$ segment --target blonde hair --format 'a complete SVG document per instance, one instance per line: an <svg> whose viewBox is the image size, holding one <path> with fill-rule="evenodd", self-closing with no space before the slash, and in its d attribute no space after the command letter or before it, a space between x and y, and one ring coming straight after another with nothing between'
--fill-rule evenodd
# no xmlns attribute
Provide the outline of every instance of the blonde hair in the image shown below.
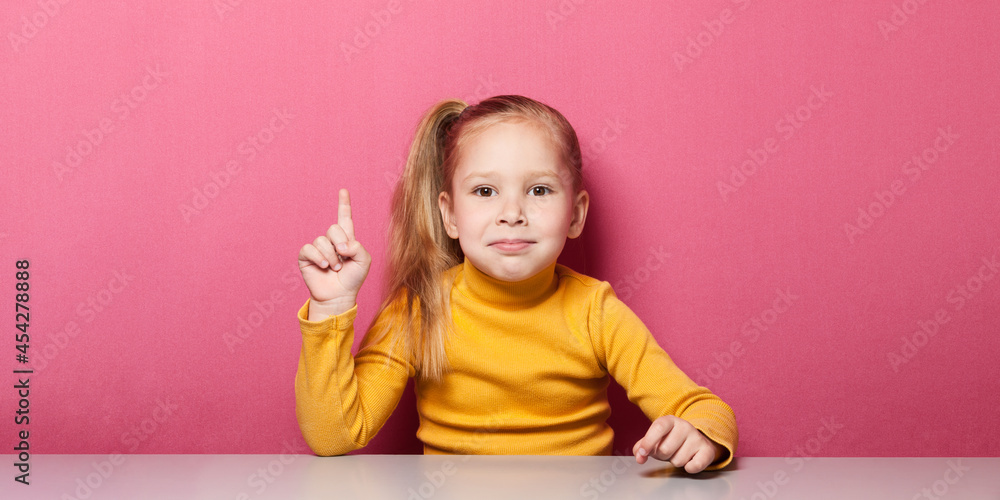
<svg viewBox="0 0 1000 500"><path fill-rule="evenodd" d="M437 381L448 369L445 342L453 326L449 298L452 283L444 279L444 272L463 262L464 258L458 239L450 239L445 230L438 203L439 194L446 190L452 196L452 179L465 145L488 127L503 122L528 123L538 126L547 136L569 172L575 193L582 189L582 161L578 139L570 123L556 110L542 103L523 96L503 95L489 98L471 106L458 99L442 100L427 110L417 127L404 169L392 197L389 236L389 262L382 304L376 318L387 312L389 317L376 323L377 330L372 338L366 337L365 345L376 343L390 332L402 333L403 355L412 360L418 376Z"/></svg>

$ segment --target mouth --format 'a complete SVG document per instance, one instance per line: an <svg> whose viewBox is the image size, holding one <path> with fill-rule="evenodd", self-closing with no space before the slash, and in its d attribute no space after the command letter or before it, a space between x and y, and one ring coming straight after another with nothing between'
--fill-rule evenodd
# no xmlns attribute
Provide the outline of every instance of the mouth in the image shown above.
<svg viewBox="0 0 1000 500"><path fill-rule="evenodd" d="M518 239L506 239L500 240L494 242L489 245L502 251L513 252L521 250L528 247L530 245L536 243L533 241Z"/></svg>

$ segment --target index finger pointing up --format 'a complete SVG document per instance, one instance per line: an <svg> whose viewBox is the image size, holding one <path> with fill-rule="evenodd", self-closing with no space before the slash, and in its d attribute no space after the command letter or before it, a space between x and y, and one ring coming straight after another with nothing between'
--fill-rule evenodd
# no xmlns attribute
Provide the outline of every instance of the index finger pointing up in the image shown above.
<svg viewBox="0 0 1000 500"><path fill-rule="evenodd" d="M351 212L350 199L348 190L342 188L339 192L338 223L345 232L347 236L350 240L354 240L354 234L352 217Z"/></svg>

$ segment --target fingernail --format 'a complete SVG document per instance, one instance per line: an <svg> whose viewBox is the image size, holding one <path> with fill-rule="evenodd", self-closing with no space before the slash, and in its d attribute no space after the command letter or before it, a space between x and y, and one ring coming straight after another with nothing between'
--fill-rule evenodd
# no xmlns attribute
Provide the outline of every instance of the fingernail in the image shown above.
<svg viewBox="0 0 1000 500"><path fill-rule="evenodd" d="M329 264L330 263L326 260L324 260L320 263L320 267L322 268L326 268Z"/></svg>
<svg viewBox="0 0 1000 500"><path fill-rule="evenodd" d="M341 269L342 265L342 264L338 262L338 263L334 265L333 269L334 271L338 271Z"/></svg>
<svg viewBox="0 0 1000 500"><path fill-rule="evenodd" d="M348 248L347 244L345 243L341 243L337 245L337 249L342 251L346 251Z"/></svg>
<svg viewBox="0 0 1000 500"><path fill-rule="evenodd" d="M639 448L638 453L639 451L639 455L645 456L646 454L646 450L643 448Z"/></svg>

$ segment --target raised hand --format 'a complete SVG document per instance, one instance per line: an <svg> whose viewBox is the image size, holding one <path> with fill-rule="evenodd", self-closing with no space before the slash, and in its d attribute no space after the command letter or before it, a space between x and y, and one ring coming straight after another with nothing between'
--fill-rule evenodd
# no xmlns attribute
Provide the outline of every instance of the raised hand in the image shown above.
<svg viewBox="0 0 1000 500"><path fill-rule="evenodd" d="M654 420L645 436L634 445L633 452L639 464L645 463L648 457L670 462L675 468L682 468L689 473L696 473L705 469L724 453L729 453L724 448L709 439L689 422L673 415L667 415Z"/></svg>
<svg viewBox="0 0 1000 500"><path fill-rule="evenodd" d="M313 307L320 309L329 314L338 314L353 308L357 296L370 268L371 256L355 238L349 195L347 189L339 189L338 223L330 226L325 235L318 236L311 244L306 244L300 249L298 260L301 273L311 295Z"/></svg>

